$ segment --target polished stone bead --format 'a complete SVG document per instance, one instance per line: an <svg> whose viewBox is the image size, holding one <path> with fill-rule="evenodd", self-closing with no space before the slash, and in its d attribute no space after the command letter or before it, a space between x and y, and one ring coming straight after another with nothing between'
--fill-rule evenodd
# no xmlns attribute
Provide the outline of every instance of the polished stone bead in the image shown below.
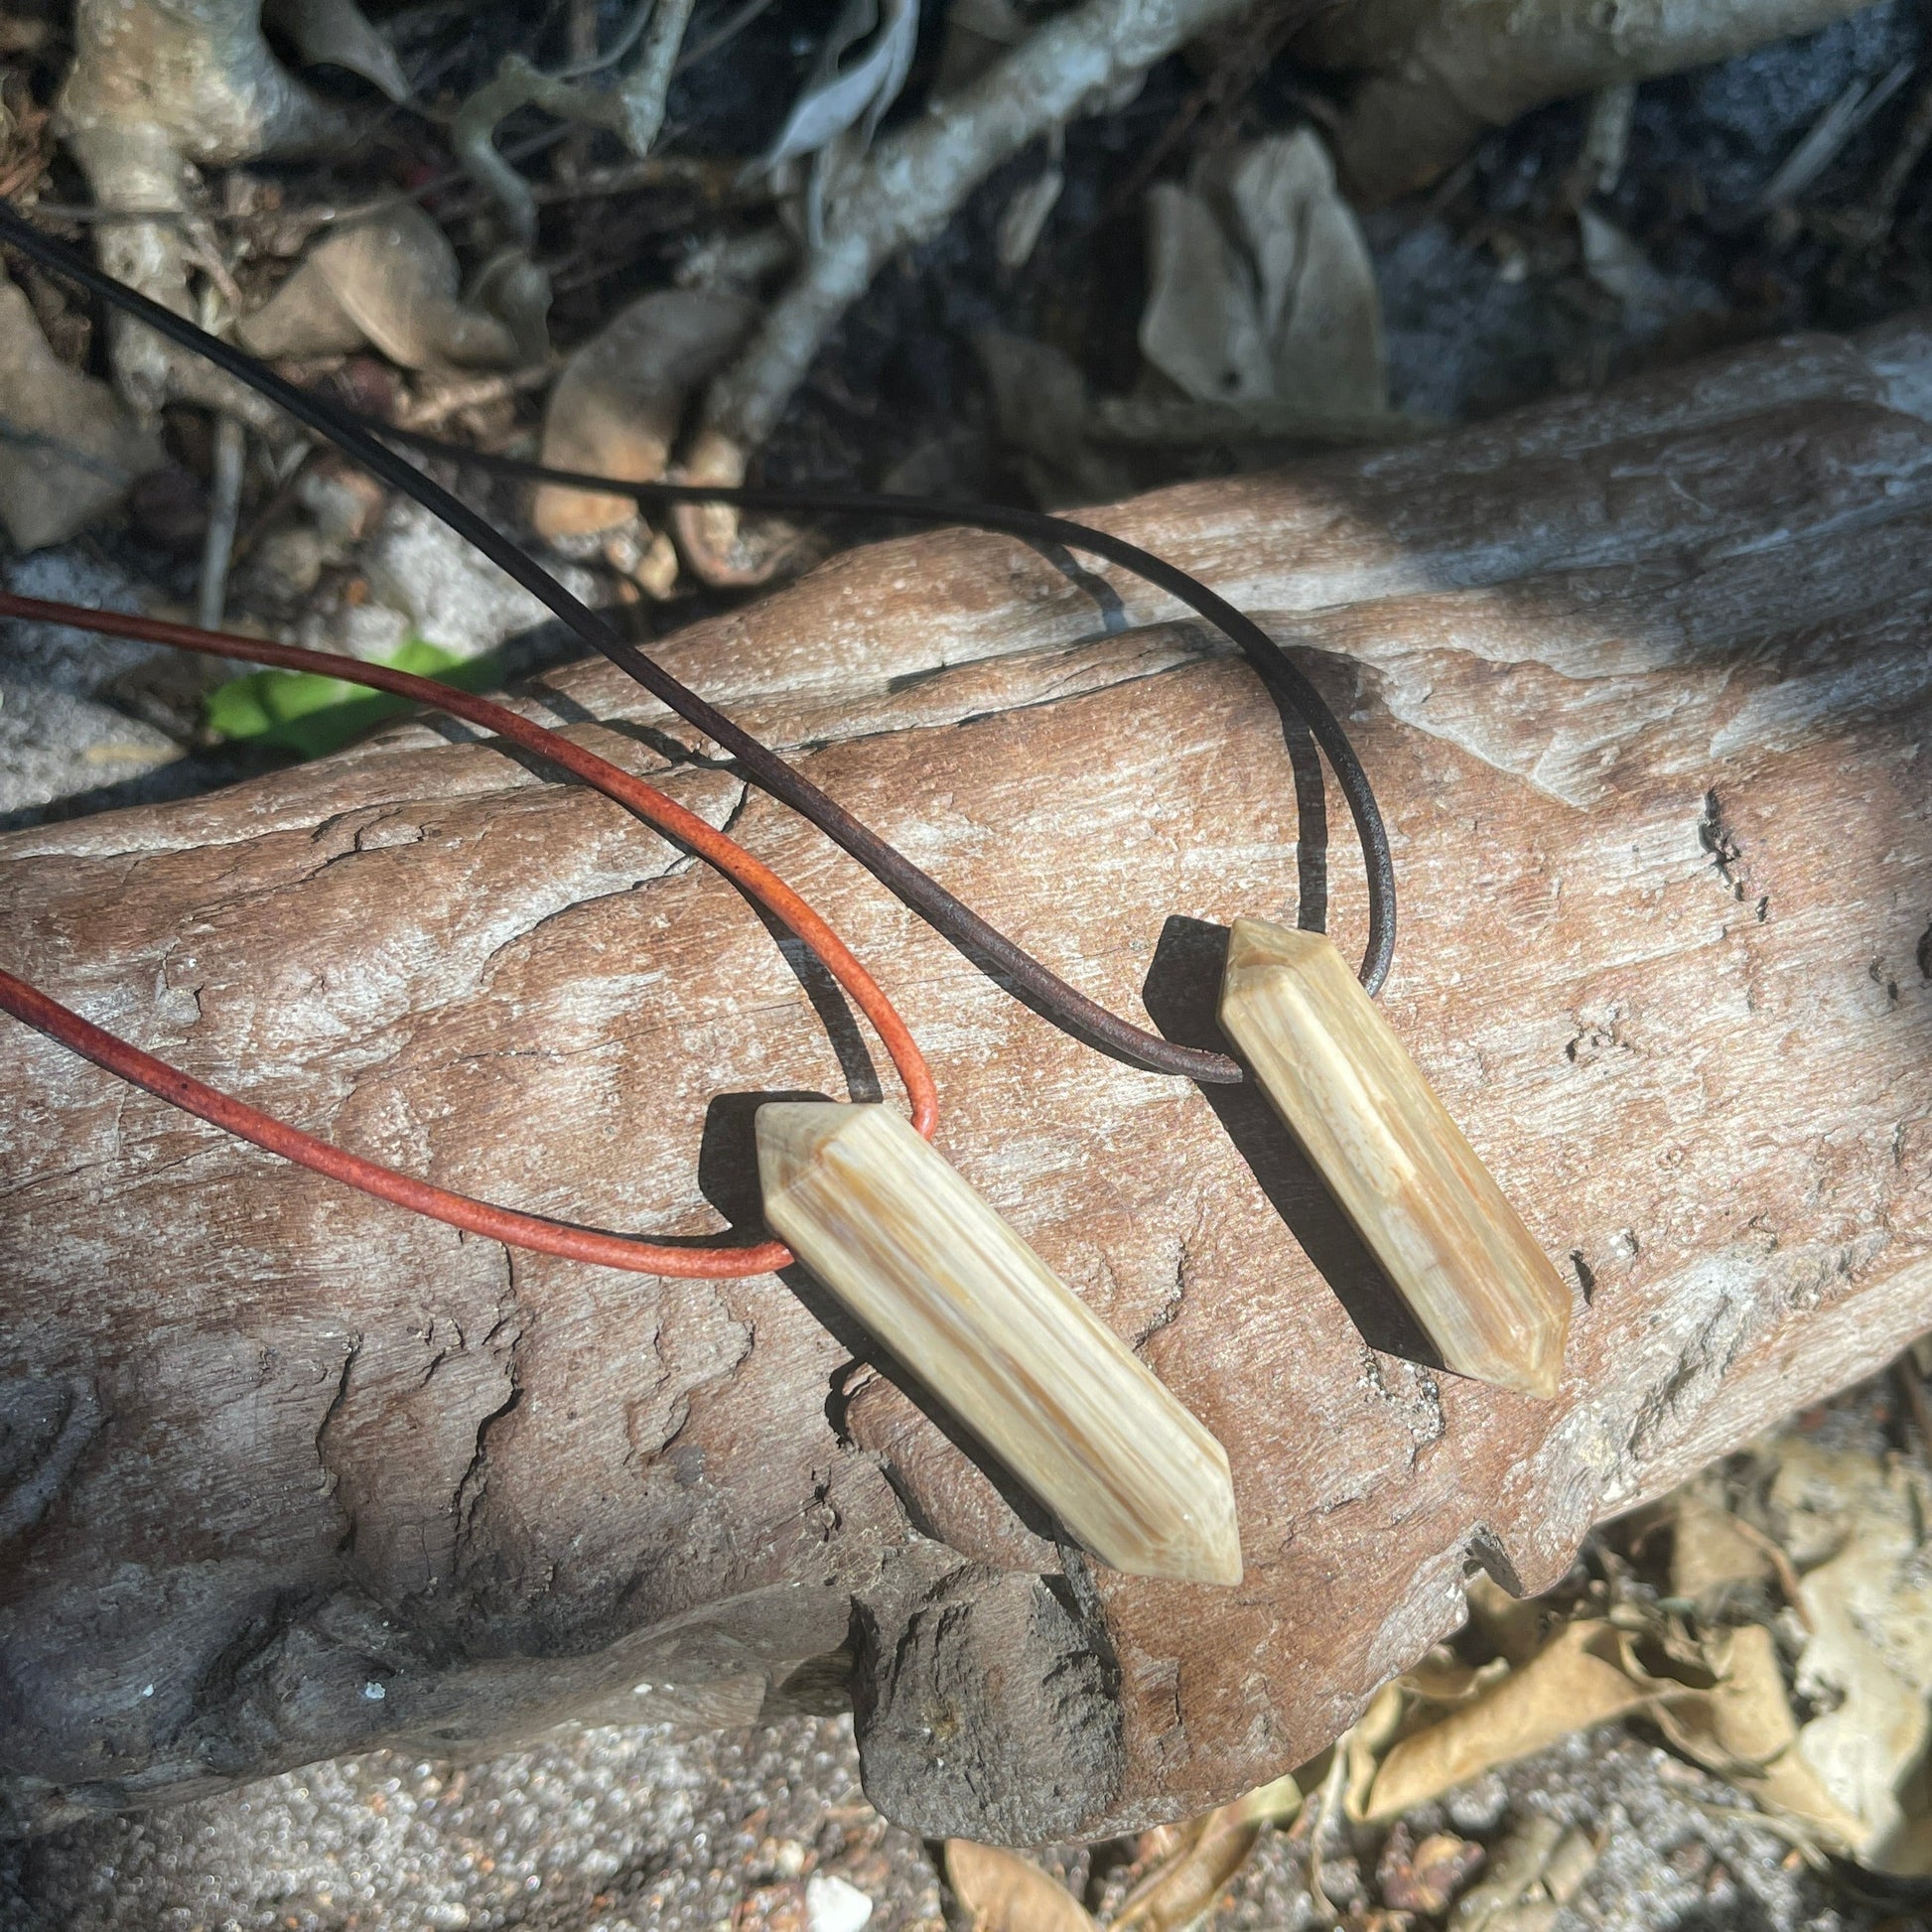
<svg viewBox="0 0 1932 1932"><path fill-rule="evenodd" d="M1227 1457L1220 1445L936 1151L885 1105L774 1101L756 1117L759 1175L767 1222L819 1279L1101 1563L1130 1574L1229 1585L1241 1580L1242 1566Z"/></svg>
<svg viewBox="0 0 1932 1932"><path fill-rule="evenodd" d="M1240 918L1232 926L1219 1008L1221 1026L1449 1371L1547 1398L1559 1385L1571 1306L1569 1291L1343 958L1326 936Z"/></svg>

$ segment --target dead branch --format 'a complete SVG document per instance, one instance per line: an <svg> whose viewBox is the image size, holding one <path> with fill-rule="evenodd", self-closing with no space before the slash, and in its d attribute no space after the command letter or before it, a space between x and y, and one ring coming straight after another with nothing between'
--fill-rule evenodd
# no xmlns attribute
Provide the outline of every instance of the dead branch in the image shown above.
<svg viewBox="0 0 1932 1932"><path fill-rule="evenodd" d="M161 1800L377 1742L438 1754L506 1740L562 1719L775 1713L848 1684L874 1800L919 1831L1018 1842L1096 1837L1198 1811L1311 1757L1458 1618L1471 1566L1532 1591L1563 1576L1587 1525L1661 1491L1789 1411L1881 1366L1932 1318L1930 656L1932 323L1842 342L1801 338L1392 451L1173 489L1104 513L1107 525L1193 568L1291 641L1344 712L1388 809L1407 898L1388 1013L1578 1295L1564 1391L1548 1405L1443 1375L1389 1343L1373 1279L1259 1100L1173 1085L1092 1054L1020 1008L808 829L717 767L611 666L578 665L532 699L767 857L850 934L933 1054L947 1154L1228 1447L1249 1576L1239 1590L1134 1581L1094 1568L975 1462L806 1280L668 1285L526 1256L411 1219L236 1146L11 1025L0 1030L1 1765L17 1825ZM747 1125L759 1095L878 1091L865 1039L724 888L605 803L472 744L412 726L334 759L200 800L48 826L0 840L7 966L212 1082L446 1186L610 1227L698 1234L753 1211ZM1360 943L1353 859L1297 808L1299 744L1251 676L1137 583L956 531L872 547L665 647L668 662L1096 996L1208 1042L1222 927L1326 905L1341 944Z"/></svg>
<svg viewBox="0 0 1932 1932"><path fill-rule="evenodd" d="M886 262L899 250L936 234L980 182L1001 163L1082 113L1129 98L1158 60L1252 0L1086 0L1086 4L1048 22L957 93L941 95L911 127L878 142L867 158L842 171L827 194L822 233L741 356L713 385L706 400L704 436L693 457L692 472L707 481L741 481L748 456L765 440L824 340ZM715 583L747 581L747 562L738 555L738 518L717 508L682 519L687 557L698 574Z"/></svg>

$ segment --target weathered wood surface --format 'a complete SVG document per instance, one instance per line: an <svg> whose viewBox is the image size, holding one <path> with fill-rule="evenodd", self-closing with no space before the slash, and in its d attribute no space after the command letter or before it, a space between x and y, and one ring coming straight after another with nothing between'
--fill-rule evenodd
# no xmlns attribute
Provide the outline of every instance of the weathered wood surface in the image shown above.
<svg viewBox="0 0 1932 1932"><path fill-rule="evenodd" d="M662 781L783 869L852 936L934 1055L946 1153L1228 1447L1248 1574L1235 1590L1120 1578L1065 1556L919 1412L810 1283L665 1284L520 1255L402 1216L233 1143L2 1025L0 1753L18 1820L149 1801L390 1739L431 1751L505 1740L574 1714L741 1719L850 1678L872 1793L922 1829L1019 1840L1089 1835L1193 1811L1309 1756L1455 1618L1471 1561L1530 1590L1559 1577L1589 1522L1659 1489L1789 1408L1873 1369L1932 1318L1932 792L1931 327L1771 346L1402 451L1170 490L1105 514L1264 616L1346 710L1392 820L1405 898L1390 1017L1578 1293L1566 1380L1553 1405L1439 1374L1363 1339L1389 1336L1370 1281L1252 1092L1201 1093L1094 1055L1012 1002L810 831L721 769L677 761ZM754 1199L748 1095L863 1091L871 1063L735 896L601 799L416 726L332 760L202 800L22 832L0 842L6 963L201 1075L365 1152L490 1198L624 1228L701 1231ZM1204 1038L1228 919L1297 916L1297 792L1279 719L1250 675L1129 580L1072 577L1010 542L946 532L849 554L767 603L677 639L665 657L1080 986ZM556 676L549 708L640 770L687 737L604 665ZM1359 878L1338 812L1327 867L1336 931L1359 943Z"/></svg>

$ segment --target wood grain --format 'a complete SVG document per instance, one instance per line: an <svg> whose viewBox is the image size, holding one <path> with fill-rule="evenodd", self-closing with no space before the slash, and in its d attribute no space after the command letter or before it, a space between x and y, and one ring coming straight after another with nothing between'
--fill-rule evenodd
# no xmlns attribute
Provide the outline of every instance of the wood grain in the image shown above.
<svg viewBox="0 0 1932 1932"><path fill-rule="evenodd" d="M1796 1406L1871 1371L1932 1318L1932 652L1928 652L1932 335L1915 324L1854 342L1797 339L1400 450L1173 489L1103 514L1260 615L1343 709L1393 824L1404 923L1384 1010L1574 1294L1565 1383L1549 1404L1434 1371L1397 1349L1380 1281L1258 1093L1191 1090L1102 1059L1040 1023L601 663L560 673L527 702L724 822L851 935L932 1054L957 1169L1228 1449L1248 1573L1236 1590L1112 1576L1065 1557L966 1456L810 1283L664 1284L519 1255L399 1215L228 1143L11 1026L0 1031L1 1762L16 1823L155 1801L387 1740L432 1753L503 1742L565 1717L702 1710L791 1709L849 1681L871 1791L923 1831L1016 1842L1091 1836L1200 1811L1310 1756L1457 1616L1470 1564L1532 1590L1562 1575L1582 1534ZM314 1130L459 1189L620 1228L693 1234L757 1214L751 1115L763 1099L877 1096L867 1041L732 893L609 805L453 732L418 727L220 795L20 832L0 840L5 960L89 1017ZM1347 843L1301 822L1305 748L1244 669L1138 585L976 535L941 533L843 555L785 593L672 639L664 657L1060 971L1174 1035L1210 1044L1227 922L1324 898L1344 955L1361 943L1360 881Z"/></svg>

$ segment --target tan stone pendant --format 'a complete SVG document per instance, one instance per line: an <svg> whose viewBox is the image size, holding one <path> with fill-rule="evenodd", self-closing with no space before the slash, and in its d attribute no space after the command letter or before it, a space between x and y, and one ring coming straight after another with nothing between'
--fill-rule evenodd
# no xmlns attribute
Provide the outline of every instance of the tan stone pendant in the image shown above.
<svg viewBox="0 0 1932 1932"><path fill-rule="evenodd" d="M1540 1396L1554 1395L1560 1379L1571 1305L1568 1290L1336 948L1324 935L1239 918L1232 926L1219 1009L1221 1026L1450 1371Z"/></svg>
<svg viewBox="0 0 1932 1932"><path fill-rule="evenodd" d="M891 1109L875 1103L773 1102L756 1116L759 1175L767 1223L874 1334L914 1371L1099 1561L1126 1573L1229 1585L1240 1582L1242 1567L1227 1456L1220 1445L936 1151Z"/></svg>

